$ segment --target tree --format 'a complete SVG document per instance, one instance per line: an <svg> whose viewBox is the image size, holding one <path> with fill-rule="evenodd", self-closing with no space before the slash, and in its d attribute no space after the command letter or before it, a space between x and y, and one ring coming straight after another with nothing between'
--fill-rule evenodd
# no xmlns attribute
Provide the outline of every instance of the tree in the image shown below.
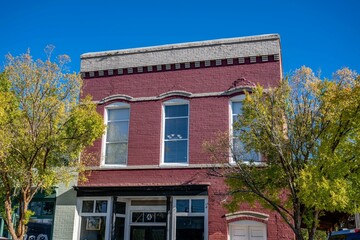
<svg viewBox="0 0 360 240"><path fill-rule="evenodd" d="M3 204L0 209L7 228L13 239L22 239L26 231L26 226L33 212L28 209L29 204L36 192L40 190L46 191L60 183L68 183L82 168L79 161L80 152L86 147L92 144L94 140L100 137L104 130L102 117L96 111L96 107L89 97L82 99L79 105L79 98L82 81L80 75L66 72L66 63L70 60L66 55L58 57L56 61L51 61L49 55L46 61L34 60L28 52L16 57L7 54L7 63L4 71L0 76L0 200Z"/></svg>
<svg viewBox="0 0 360 240"><path fill-rule="evenodd" d="M293 231L298 240L304 239L301 227L307 227L309 239L313 239L319 223L319 217L326 212L332 212L336 211L348 213L359 212L360 208L360 97L360 79L358 75L346 68L336 72L331 80L317 78L310 68L302 67L291 76L281 82L277 88L265 90L258 85L251 93L246 93L246 97L243 103L243 113L233 127L241 134L237 136L247 152L255 151L261 153L263 163L259 164L252 161L244 162L239 154L234 154L235 149L230 145L228 134L220 134L215 141L205 142L205 146L216 161L228 162L228 152L230 147L232 156L236 161L236 167L232 166L218 170L225 178L232 197L227 206L231 211L239 207L239 203L248 202L252 203L257 202L279 213L284 220Z"/></svg>

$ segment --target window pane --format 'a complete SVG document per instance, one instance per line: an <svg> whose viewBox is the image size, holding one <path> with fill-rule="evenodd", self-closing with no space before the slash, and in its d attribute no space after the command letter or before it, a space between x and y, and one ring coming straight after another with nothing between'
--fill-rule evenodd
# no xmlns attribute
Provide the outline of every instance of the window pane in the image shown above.
<svg viewBox="0 0 360 240"><path fill-rule="evenodd" d="M144 228L138 227L132 227L131 234L131 239L134 240L145 240L146 238L146 228L142 227Z"/></svg>
<svg viewBox="0 0 360 240"><path fill-rule="evenodd" d="M94 201L90 200L92 201L83 201L82 208L82 213L93 213Z"/></svg>
<svg viewBox="0 0 360 240"><path fill-rule="evenodd" d="M233 138L239 138L237 137L241 136L242 133L243 135L243 131L241 129L237 130L233 129Z"/></svg>
<svg viewBox="0 0 360 240"><path fill-rule="evenodd" d="M125 218L120 217L116 217L115 224L115 231L114 236L115 234L115 240L124 240L125 221Z"/></svg>
<svg viewBox="0 0 360 240"><path fill-rule="evenodd" d="M233 160L248 161L260 161L259 155L257 152L253 151L246 151L244 145L239 139L235 138L233 140L233 148L234 154L233 152L235 159Z"/></svg>
<svg viewBox="0 0 360 240"><path fill-rule="evenodd" d="M128 141L128 121L122 121L120 122L109 122L107 126L107 133L106 140L107 142L111 142Z"/></svg>
<svg viewBox="0 0 360 240"><path fill-rule="evenodd" d="M44 202L43 209L43 210L42 214L45 215L53 215L54 211L54 202Z"/></svg>
<svg viewBox="0 0 360 240"><path fill-rule="evenodd" d="M167 216L165 212L157 212L155 215L155 221L158 222L166 222L167 218Z"/></svg>
<svg viewBox="0 0 360 240"><path fill-rule="evenodd" d="M176 203L176 212L189 212L189 200L177 200Z"/></svg>
<svg viewBox="0 0 360 240"><path fill-rule="evenodd" d="M132 222L142 222L144 221L143 216L144 218L144 213L142 212L133 212L132 215Z"/></svg>
<svg viewBox="0 0 360 240"><path fill-rule="evenodd" d="M150 238L148 239L153 240L165 240L166 238L166 231L165 227L159 227L157 228L150 228Z"/></svg>
<svg viewBox="0 0 360 240"><path fill-rule="evenodd" d="M195 240L203 240L204 238L204 217L176 217L176 239L179 240L190 240L188 239Z"/></svg>
<svg viewBox="0 0 360 240"><path fill-rule="evenodd" d="M115 213L121 214L125 214L126 210L126 203L124 202L116 202L115 205Z"/></svg>
<svg viewBox="0 0 360 240"><path fill-rule="evenodd" d="M233 115L237 115L242 114L242 102L232 102L232 113Z"/></svg>
<svg viewBox="0 0 360 240"><path fill-rule="evenodd" d="M122 108L120 109L109 109L107 110L108 116L108 121L120 120L124 120L129 119L129 108Z"/></svg>
<svg viewBox="0 0 360 240"><path fill-rule="evenodd" d="M165 142L164 153L164 162L167 163L186 163L187 161L187 140L179 140L177 141L167 141Z"/></svg>
<svg viewBox="0 0 360 240"><path fill-rule="evenodd" d="M155 213L153 213L145 212L144 215L144 222L154 222L155 220Z"/></svg>
<svg viewBox="0 0 360 240"><path fill-rule="evenodd" d="M82 217L81 228L80 239L93 240L105 239L105 231L106 217Z"/></svg>
<svg viewBox="0 0 360 240"><path fill-rule="evenodd" d="M191 200L191 212L194 213L203 213L205 210L205 201L202 199L195 199Z"/></svg>
<svg viewBox="0 0 360 240"><path fill-rule="evenodd" d="M188 104L186 104L182 105L166 106L165 107L165 117L175 117L188 116Z"/></svg>
<svg viewBox="0 0 360 240"><path fill-rule="evenodd" d="M127 143L108 143L107 145L106 143L106 148L105 163L108 164L126 164L127 158Z"/></svg>
<svg viewBox="0 0 360 240"><path fill-rule="evenodd" d="M96 201L96 207L95 212L98 213L106 213L107 211L107 201L105 200L101 200L103 201Z"/></svg>
<svg viewBox="0 0 360 240"><path fill-rule="evenodd" d="M181 118L179 119L166 119L165 122L165 139L187 139L188 129L188 118Z"/></svg>
<svg viewBox="0 0 360 240"><path fill-rule="evenodd" d="M238 115L233 115L233 124L239 120Z"/></svg>
<svg viewBox="0 0 360 240"><path fill-rule="evenodd" d="M42 211L43 203L41 202L31 202L30 205L30 210L33 211L35 216L40 216Z"/></svg>

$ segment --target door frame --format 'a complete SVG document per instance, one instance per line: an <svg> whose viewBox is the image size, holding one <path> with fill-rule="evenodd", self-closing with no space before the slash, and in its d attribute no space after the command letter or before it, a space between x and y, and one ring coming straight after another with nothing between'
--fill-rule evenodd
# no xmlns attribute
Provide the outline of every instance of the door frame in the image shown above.
<svg viewBox="0 0 360 240"><path fill-rule="evenodd" d="M161 226L159 227L165 226L166 228L167 223L155 223L151 222L147 223L132 223L131 219L133 211L134 212L142 211L157 212L166 212L166 205L152 206L141 205L133 206L131 205L131 201L134 200L166 200L166 197L138 196L129 196L122 197L124 196L120 196L116 198L117 203L118 202L126 202L126 208L125 215L120 216L125 218L125 239L131 239L131 227L134 226ZM166 239L168 239L167 235L169 234L166 231Z"/></svg>

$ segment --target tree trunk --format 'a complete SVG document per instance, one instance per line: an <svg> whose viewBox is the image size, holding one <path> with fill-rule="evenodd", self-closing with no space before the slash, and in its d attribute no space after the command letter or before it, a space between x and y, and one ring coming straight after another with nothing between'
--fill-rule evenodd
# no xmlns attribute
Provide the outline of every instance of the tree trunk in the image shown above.
<svg viewBox="0 0 360 240"><path fill-rule="evenodd" d="M13 223L15 219L14 220L12 204L10 196L7 196L5 202L5 207L6 217L5 221L7 226L7 229L11 236L13 240L21 240L23 239L26 232L26 226L24 223L24 221L26 217L26 213L28 206L29 202L25 202L21 204L20 203L20 207L19 212L20 210L19 218L17 221L17 226Z"/></svg>
<svg viewBox="0 0 360 240"><path fill-rule="evenodd" d="M301 231L301 224L302 220L301 213L301 206L298 199L294 199L293 205L294 217L295 234L296 240L302 240L304 239Z"/></svg>
<svg viewBox="0 0 360 240"><path fill-rule="evenodd" d="M309 228L308 229L309 240L314 240L317 226L319 214L319 211L315 210L314 209L313 218L313 222L311 227Z"/></svg>
<svg viewBox="0 0 360 240"><path fill-rule="evenodd" d="M27 214L26 213L28 209L28 204L29 204L26 200L22 200L24 201L20 206L19 220L17 228L17 235L19 239L23 239L24 234L25 236L26 230L26 225L24 223L25 220L27 220L26 217ZM24 199L26 199L25 196Z"/></svg>
<svg viewBox="0 0 360 240"><path fill-rule="evenodd" d="M301 232L301 229L297 230L296 229L295 235L295 239L298 240L303 240L304 239Z"/></svg>
<svg viewBox="0 0 360 240"><path fill-rule="evenodd" d="M7 196L5 202L5 212L6 216L5 220L8 230L8 231L12 237L13 240L18 240L14 227L12 216L12 209L10 197Z"/></svg>

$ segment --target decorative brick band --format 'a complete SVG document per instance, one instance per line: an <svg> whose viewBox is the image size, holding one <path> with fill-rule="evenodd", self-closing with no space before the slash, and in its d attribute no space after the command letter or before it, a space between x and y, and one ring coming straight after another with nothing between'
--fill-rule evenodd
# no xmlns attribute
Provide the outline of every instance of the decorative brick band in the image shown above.
<svg viewBox="0 0 360 240"><path fill-rule="evenodd" d="M280 60L279 54L275 54L275 55L255 56L235 58L223 59L210 60L190 62L169 64L160 65L152 66L140 66L126 68L114 69L101 70L97 71L83 72L81 73L83 78L92 78L105 77L117 75L125 75L138 74L159 72L172 71L183 70L204 68L237 65L249 64L269 62L275 62Z"/></svg>
<svg viewBox="0 0 360 240"><path fill-rule="evenodd" d="M236 86L238 87L230 88L230 89L223 92L218 92L198 93L194 93L178 90L171 91L169 92L163 93L157 96L141 97L139 97L135 98L127 95L119 94L112 95L102 99L98 101L94 101L94 103L99 104L104 104L111 101L117 101L136 102L151 101L155 101L163 99L169 97L176 97L191 98L212 97L229 96L234 94L246 92L250 92L252 91L254 87L248 86Z"/></svg>

